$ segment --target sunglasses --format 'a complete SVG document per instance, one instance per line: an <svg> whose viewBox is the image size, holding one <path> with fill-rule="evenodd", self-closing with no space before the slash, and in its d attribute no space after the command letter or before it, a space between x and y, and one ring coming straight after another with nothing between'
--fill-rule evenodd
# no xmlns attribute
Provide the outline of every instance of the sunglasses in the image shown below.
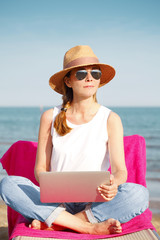
<svg viewBox="0 0 160 240"><path fill-rule="evenodd" d="M88 71L86 70L78 70L75 75L77 79L77 80L81 80L85 79L88 73ZM101 71L102 70L96 69L92 69L90 72L92 76L95 80L99 80L100 79L102 74Z"/></svg>

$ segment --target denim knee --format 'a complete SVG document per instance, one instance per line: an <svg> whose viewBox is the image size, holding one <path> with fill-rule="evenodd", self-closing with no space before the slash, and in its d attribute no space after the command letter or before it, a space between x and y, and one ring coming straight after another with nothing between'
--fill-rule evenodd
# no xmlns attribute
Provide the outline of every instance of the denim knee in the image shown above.
<svg viewBox="0 0 160 240"><path fill-rule="evenodd" d="M16 181L21 181L21 179L25 179L25 178L17 176L7 176L3 178L0 183L0 195L2 198L6 203L7 204L6 200L11 197L10 194L11 196L11 191L14 191Z"/></svg>
<svg viewBox="0 0 160 240"><path fill-rule="evenodd" d="M0 183L0 195L2 198L3 200L3 195L5 195L8 191L8 190L10 187L11 186L10 181L10 176L7 176L3 178Z"/></svg>
<svg viewBox="0 0 160 240"><path fill-rule="evenodd" d="M139 184L133 183L125 183L121 185L120 184L118 191L120 192L127 193L127 197L129 198L131 204L135 204L135 203L143 210L141 211L145 211L149 204L149 194L148 189L143 186Z"/></svg>

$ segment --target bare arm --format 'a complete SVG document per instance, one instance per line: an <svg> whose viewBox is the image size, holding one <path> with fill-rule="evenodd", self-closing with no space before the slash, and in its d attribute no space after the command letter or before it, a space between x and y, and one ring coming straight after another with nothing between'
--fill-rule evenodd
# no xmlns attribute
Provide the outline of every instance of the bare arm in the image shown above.
<svg viewBox="0 0 160 240"><path fill-rule="evenodd" d="M123 128L120 117L115 113L111 112L110 116L109 116L107 124L108 136L108 147L110 160L111 166L111 170L112 174L110 178L110 186L103 185L98 188L103 197L106 201L109 201L113 199L116 195L118 190L118 186L121 184L126 182L127 178L127 171L125 163L124 153L123 134Z"/></svg>
<svg viewBox="0 0 160 240"><path fill-rule="evenodd" d="M36 158L36 162L34 171L36 180L39 182L39 174L40 172L49 171L50 169L50 162L52 150L52 142L51 131L51 127L53 116L53 109L50 109L42 114L40 122L39 134L38 141L37 154Z"/></svg>
<svg viewBox="0 0 160 240"><path fill-rule="evenodd" d="M108 129L108 138L109 136L108 142L108 146L110 159L111 167L111 171L114 177L114 180L117 185L119 185L127 181L127 171L125 163L124 151L123 134L123 128L120 117L115 113L113 111L109 116L107 125Z"/></svg>

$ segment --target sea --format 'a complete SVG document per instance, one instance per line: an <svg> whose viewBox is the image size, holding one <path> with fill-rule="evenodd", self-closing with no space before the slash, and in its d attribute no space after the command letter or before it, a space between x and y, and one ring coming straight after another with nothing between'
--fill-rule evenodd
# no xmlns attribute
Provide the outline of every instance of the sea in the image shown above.
<svg viewBox="0 0 160 240"><path fill-rule="evenodd" d="M150 195L150 200L153 204L153 211L160 213L160 107L108 107L112 110L118 114L121 118L124 130L124 136L127 136L136 134L140 135L144 137L146 142L147 166L147 171L146 175L147 185ZM19 140L36 141L38 140L38 136L40 117L43 112L52 107L0 107L0 159L3 155L13 143ZM0 181L7 174L0 164Z"/></svg>

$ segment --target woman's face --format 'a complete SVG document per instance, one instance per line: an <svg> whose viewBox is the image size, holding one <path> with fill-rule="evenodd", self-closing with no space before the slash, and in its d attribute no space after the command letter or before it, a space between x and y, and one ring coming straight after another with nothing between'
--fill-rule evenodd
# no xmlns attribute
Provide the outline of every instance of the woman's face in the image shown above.
<svg viewBox="0 0 160 240"><path fill-rule="evenodd" d="M95 70L100 70L99 67L93 66L87 66L85 67L77 68L71 71L70 77L65 79L65 82L68 87L72 88L73 92L73 97L77 97L86 98L91 97L96 93L100 83L100 78L98 79L94 79L100 77L100 72ZM82 80L77 80L80 79ZM80 73L79 71L80 69Z"/></svg>

